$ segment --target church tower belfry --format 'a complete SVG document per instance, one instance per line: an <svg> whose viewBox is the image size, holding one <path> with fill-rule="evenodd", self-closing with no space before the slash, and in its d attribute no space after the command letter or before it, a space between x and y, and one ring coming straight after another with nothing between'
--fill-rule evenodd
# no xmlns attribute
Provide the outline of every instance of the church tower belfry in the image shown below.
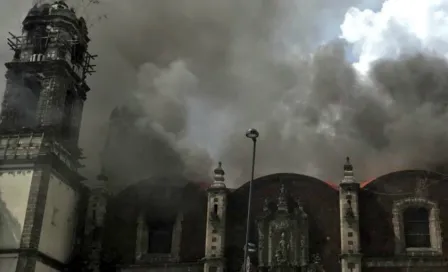
<svg viewBox="0 0 448 272"><path fill-rule="evenodd" d="M80 128L83 105L86 98L86 93L90 90L85 79L94 72L94 66L89 62L97 56L90 55L87 50L89 41L87 28L85 20L77 17L74 11L63 1L57 1L52 4L46 4L36 5L29 11L22 24L22 35L9 34L8 44L14 53L12 61L6 63L7 71L6 76L7 82L0 117L0 130L5 131L12 131L23 130L24 128L45 130L47 134L51 132L68 149L76 149Z"/></svg>
<svg viewBox="0 0 448 272"><path fill-rule="evenodd" d="M341 272L361 272L360 238L359 229L359 201L358 203L360 185L354 178L352 165L349 158L347 157L344 167L344 177L340 184L339 196L340 206L341 257L340 256L341 264Z"/></svg>
<svg viewBox="0 0 448 272"><path fill-rule="evenodd" d="M205 255L204 272L223 272L225 269L225 260L224 256L226 233L226 220L227 198L228 190L224 182L225 180L224 175L225 173L220 162L218 166L214 171L214 181L208 189L208 206L207 211L206 234Z"/></svg>
<svg viewBox="0 0 448 272"><path fill-rule="evenodd" d="M14 207L14 209L5 209L0 216L0 246L0 267L11 267L10 272L61 271L70 264L80 247L80 241L77 236L83 228L85 207L81 204L87 193L86 187L80 182L84 179L79 173L81 153L78 147L78 140L84 101L89 88L86 83L87 76L93 72L93 66L89 62L96 57L87 52L89 40L85 19L77 17L74 11L63 1L56 1L52 4L37 4L31 8L22 23L22 33L18 35L9 34L8 44L14 53L11 61L6 63L6 87L0 113L0 187L2 203L7 207Z"/></svg>

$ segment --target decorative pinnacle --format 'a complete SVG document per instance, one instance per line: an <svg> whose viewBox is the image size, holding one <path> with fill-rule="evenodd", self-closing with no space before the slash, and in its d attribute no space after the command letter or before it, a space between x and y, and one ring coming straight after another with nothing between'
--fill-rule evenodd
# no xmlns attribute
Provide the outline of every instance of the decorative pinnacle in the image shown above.
<svg viewBox="0 0 448 272"><path fill-rule="evenodd" d="M286 196L284 184L282 184L280 189L280 193L278 198L278 202L277 206L279 211L287 211L288 209L286 200Z"/></svg>
<svg viewBox="0 0 448 272"><path fill-rule="evenodd" d="M215 182L221 183L225 181L224 175L226 174L222 168L222 163L220 162L219 161L218 166L214 171L214 178Z"/></svg>
<svg viewBox="0 0 448 272"><path fill-rule="evenodd" d="M269 210L269 199L266 198L264 201L263 210L265 212Z"/></svg>
<svg viewBox="0 0 448 272"><path fill-rule="evenodd" d="M353 167L350 161L350 158L348 157L346 157L346 162L344 166L344 176L353 176Z"/></svg>
<svg viewBox="0 0 448 272"><path fill-rule="evenodd" d="M353 171L353 166L351 165L350 158L348 157L346 157L346 162L344 166L344 170L347 171Z"/></svg>
<svg viewBox="0 0 448 272"><path fill-rule="evenodd" d="M342 181L342 183L352 183L356 182L354 178L353 171L353 167L350 161L350 159L348 156L346 159L346 162L344 166L344 177Z"/></svg>

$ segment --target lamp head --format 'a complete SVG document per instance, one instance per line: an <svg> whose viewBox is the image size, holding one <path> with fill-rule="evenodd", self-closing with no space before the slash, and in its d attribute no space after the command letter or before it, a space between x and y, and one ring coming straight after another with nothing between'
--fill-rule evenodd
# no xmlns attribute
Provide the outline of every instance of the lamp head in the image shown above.
<svg viewBox="0 0 448 272"><path fill-rule="evenodd" d="M258 137L259 136L259 132L256 129L252 128L250 129L246 132L246 137L251 139L255 141Z"/></svg>

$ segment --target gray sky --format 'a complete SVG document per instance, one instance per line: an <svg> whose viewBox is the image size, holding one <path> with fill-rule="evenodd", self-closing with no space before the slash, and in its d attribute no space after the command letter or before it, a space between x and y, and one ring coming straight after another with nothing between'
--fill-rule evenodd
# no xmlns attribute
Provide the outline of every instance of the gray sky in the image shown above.
<svg viewBox="0 0 448 272"><path fill-rule="evenodd" d="M99 156L108 127L107 120L112 109L118 105L125 105L141 114L131 125L148 138L142 140L150 154L145 156L148 165L170 154L172 161L182 161L181 173L194 178L205 178L218 160L222 160L231 185L239 185L249 177L251 146L243 134L248 127L257 127L261 133L257 163L257 175L279 172L298 172L336 181L340 178L345 156L351 156L361 180L403 168L429 168L445 162L447 157L439 152L446 143L446 130L443 125L447 118L445 106L441 102L446 85L443 75L446 71L445 62L436 56L415 56L415 52L426 51L417 45L412 51L395 50L403 45L390 37L411 38L417 35L400 24L386 24L388 37L379 36L385 49L398 54L383 54L367 50L375 37L361 37L355 30L363 24L362 17L371 19L376 27L387 13L382 13L378 1L319 1L289 0L277 1L143 0L123 1L110 0L94 6L73 1L74 7L86 16L91 26L91 52L99 54L97 72L89 81L92 88L86 104L80 143L87 157L86 175L92 178L99 170ZM20 20L29 8L28 1L6 0L0 4L0 37L9 31L19 32ZM381 60L367 77L360 75L347 60L352 58L376 55L374 59L388 57L391 61ZM127 142L117 136L113 157L115 166L120 162L145 164L141 157L125 153ZM0 48L0 61L10 60L11 54L3 44ZM365 6L376 8L368 16L361 12ZM170 171L170 161L156 167ZM346 38L355 52L348 56ZM361 7L359 14L349 7ZM125 185L136 180L117 181ZM400 56L409 51L413 56ZM136 149L141 143L132 143ZM335 39L343 33L342 40ZM379 15L372 19L376 11Z"/></svg>

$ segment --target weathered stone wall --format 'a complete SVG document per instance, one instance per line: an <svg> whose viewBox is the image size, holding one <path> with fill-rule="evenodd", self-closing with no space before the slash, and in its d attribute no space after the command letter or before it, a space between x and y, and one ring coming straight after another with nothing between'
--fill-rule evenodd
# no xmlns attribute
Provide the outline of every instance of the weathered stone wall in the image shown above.
<svg viewBox="0 0 448 272"><path fill-rule="evenodd" d="M175 230L181 238L180 243L173 243L173 246L180 247L173 250L180 253L176 261L183 262L195 262L204 257L206 206L206 193L204 189L195 184L189 184L185 186L174 187L170 186L162 186L143 182L130 187L118 195L110 199L107 210L103 246L103 267L109 267L108 264L123 265L135 264L136 255L137 235L137 220L143 210L150 216L152 215L156 218L176 218L179 213L183 213L180 227L175 226ZM144 258L138 262L143 264L151 261L158 262L157 260L149 258Z"/></svg>
<svg viewBox="0 0 448 272"><path fill-rule="evenodd" d="M443 254L436 256L440 253L414 253L413 258L420 260L431 265L443 263L448 256L448 243L442 242L448 238L448 200L446 193L448 189L448 182L445 177L440 174L424 171L413 170L396 172L385 175L364 185L360 193L360 218L361 248L365 263L371 257L378 258L375 265L382 266L392 265L385 262L390 261L396 264L400 259L403 264L411 253L403 252L403 242L399 235L402 230L397 229L401 221L397 219L397 212L394 212L394 204L409 201L432 202L436 204L439 216L439 222L434 222L441 225L441 231L438 243ZM431 271L435 271L442 268L430 267ZM420 267L415 270L425 272L424 268ZM368 271L377 271L370 267ZM431 235L438 235L435 230ZM388 269L397 269L389 267Z"/></svg>
<svg viewBox="0 0 448 272"><path fill-rule="evenodd" d="M443 266L448 256L448 245L442 241L448 238L448 214L448 199L445 195L448 190L448 183L442 175L423 171L401 171L383 176L362 186L359 193L359 205L360 239L363 264L362 271L367 272L448 271ZM253 184L252 221L261 214L266 198L275 202L283 183L290 198L299 200L308 216L309 226L309 250L310 260L317 258L326 272L339 272L341 268L339 260L340 253L340 229L338 189L318 179L296 174L274 174L256 179ZM397 254L396 226L394 226L394 202L414 198L426 199L437 204L438 213L440 221L440 246L443 253L438 256L410 257L405 254ZM104 244L110 263L121 264L132 264L135 256L136 222L140 209L150 204L151 194L161 194L147 185L142 184L132 187L113 199L109 205L106 227L107 231ZM179 262L197 262L204 257L207 199L205 190L196 184L191 184L181 188L181 196L177 202L170 198L174 213L183 212L179 255ZM246 211L249 183L229 193L228 199L225 254L228 271L240 271L243 260L243 247L245 239ZM197 271L192 268L185 270L185 266L169 264L159 266L142 264L142 266L127 267L125 271ZM251 229L251 242L257 242L257 232L253 223ZM408 267L412 260L420 262L413 267ZM257 265L257 258L255 253L250 259ZM170 211L157 206L158 211L169 213Z"/></svg>

